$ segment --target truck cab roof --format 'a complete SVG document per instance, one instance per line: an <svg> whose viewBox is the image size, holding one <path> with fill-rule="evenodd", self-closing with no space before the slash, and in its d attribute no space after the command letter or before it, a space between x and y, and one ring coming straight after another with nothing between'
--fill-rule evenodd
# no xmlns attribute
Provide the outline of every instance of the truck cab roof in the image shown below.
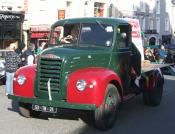
<svg viewBox="0 0 175 134"><path fill-rule="evenodd" d="M109 18L95 17L83 17L81 18L75 18L60 20L56 22L52 25L52 27L57 26L59 24L74 23L104 23L113 25L120 24L129 24L127 21L121 18Z"/></svg>

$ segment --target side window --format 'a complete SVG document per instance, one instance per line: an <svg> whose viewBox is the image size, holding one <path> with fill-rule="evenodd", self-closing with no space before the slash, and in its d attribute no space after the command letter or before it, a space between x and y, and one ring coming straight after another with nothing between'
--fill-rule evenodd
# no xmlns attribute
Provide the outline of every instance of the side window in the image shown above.
<svg viewBox="0 0 175 134"><path fill-rule="evenodd" d="M56 26L52 32L51 38L50 41L51 44L70 44L77 43L79 36L79 34L80 24L76 23L78 24L72 24L58 25L57 28Z"/></svg>
<svg viewBox="0 0 175 134"><path fill-rule="evenodd" d="M118 48L121 49L130 48L131 44L131 27L128 23L128 25L122 25L118 26L117 30L118 42Z"/></svg>
<svg viewBox="0 0 175 134"><path fill-rule="evenodd" d="M58 26L54 28L51 34L50 39L50 44L54 45L57 44L58 44L59 40L63 35L64 28L62 27L64 26Z"/></svg>

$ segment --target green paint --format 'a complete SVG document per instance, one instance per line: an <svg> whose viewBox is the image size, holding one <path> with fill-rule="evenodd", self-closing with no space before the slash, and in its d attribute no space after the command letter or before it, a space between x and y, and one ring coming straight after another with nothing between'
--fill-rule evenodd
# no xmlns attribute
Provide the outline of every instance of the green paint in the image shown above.
<svg viewBox="0 0 175 134"><path fill-rule="evenodd" d="M94 24L98 27L111 33L111 28L113 31L112 38L110 41L111 44L109 46L109 40L106 45L105 43L95 43L85 44L81 43L80 36L76 44L62 44L58 43L56 46L51 45L48 49L44 50L39 56L38 61L37 74L35 80L35 92L36 99L29 99L20 97L10 96L9 98L29 103L33 103L50 106L78 109L92 110L96 109L94 105L88 105L70 104L66 103L67 85L67 81L70 74L75 71L82 68L95 67L103 67L112 70L118 74L122 80L123 85L127 88L129 85L131 66L135 68L138 76L141 72L140 65L140 55L137 49L132 47L133 45L131 42L131 36L130 25L125 21L120 19L104 18L83 18L79 19L71 19L63 20L59 21L52 25L51 35L50 40L54 34L54 28L58 25L63 25L63 26L71 24L79 24L81 28L84 24ZM48 82L51 78L50 84L52 100L49 101L48 88ZM122 31L127 33L127 40L123 41L124 40L120 35ZM97 39L100 32L94 35L95 39ZM104 28L107 24L109 27ZM127 44L121 44L125 42ZM97 41L104 39L102 38ZM89 30L88 28L85 30Z"/></svg>

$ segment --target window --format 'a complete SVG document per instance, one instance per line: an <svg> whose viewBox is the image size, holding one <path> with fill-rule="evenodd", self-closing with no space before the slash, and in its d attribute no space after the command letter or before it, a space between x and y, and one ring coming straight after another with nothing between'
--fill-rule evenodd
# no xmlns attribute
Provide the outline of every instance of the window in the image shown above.
<svg viewBox="0 0 175 134"><path fill-rule="evenodd" d="M140 19L141 25L141 30L144 31L145 31L145 17L141 17Z"/></svg>
<svg viewBox="0 0 175 134"><path fill-rule="evenodd" d="M88 16L88 8L89 4L88 6L88 1L85 1L84 6L84 16Z"/></svg>
<svg viewBox="0 0 175 134"><path fill-rule="evenodd" d="M159 34L160 32L160 18L158 16L156 19L156 29Z"/></svg>
<svg viewBox="0 0 175 134"><path fill-rule="evenodd" d="M67 1L66 4L66 17L69 18L72 14L71 15L72 9L72 2L71 1Z"/></svg>
<svg viewBox="0 0 175 134"><path fill-rule="evenodd" d="M93 46L106 47L110 47L112 44L113 39L113 35L114 31L113 26L106 24L101 24L100 22L98 23L85 23L81 24L81 28L80 30L80 25L79 23L75 24L68 24L60 25L55 28L54 32L52 32L52 36L50 42L52 44L68 44L73 45L79 43L80 46ZM67 38L71 36L73 37L69 38ZM74 30L74 32L73 32L73 28ZM66 40L61 40L64 39ZM72 40L75 39L77 40ZM74 36L75 35L77 36Z"/></svg>
<svg viewBox="0 0 175 134"><path fill-rule="evenodd" d="M156 6L156 0L149 0L148 2L149 6L148 4L149 8L149 13L154 13L154 10Z"/></svg>
<svg viewBox="0 0 175 134"><path fill-rule="evenodd" d="M60 19L60 20L65 18L65 10L58 10L58 19Z"/></svg>
<svg viewBox="0 0 175 134"><path fill-rule="evenodd" d="M141 12L146 12L146 7L145 3L141 2L140 5Z"/></svg>
<svg viewBox="0 0 175 134"><path fill-rule="evenodd" d="M104 11L104 3L95 2L94 7L94 16L97 17L103 17Z"/></svg>
<svg viewBox="0 0 175 134"><path fill-rule="evenodd" d="M112 45L113 37L113 33L114 31L112 26L111 25L94 23L91 24L87 23L88 24L83 24L82 26L81 33L82 33L80 37L80 44L91 44L99 46L110 46Z"/></svg>
<svg viewBox="0 0 175 134"><path fill-rule="evenodd" d="M118 38L118 48L122 49L125 48L129 48L131 44L131 26L129 25L120 25L117 29L118 36L117 34Z"/></svg>
<svg viewBox="0 0 175 134"><path fill-rule="evenodd" d="M153 19L150 19L149 30L153 30L154 23Z"/></svg>
<svg viewBox="0 0 175 134"><path fill-rule="evenodd" d="M166 18L165 21L165 31L169 31L170 29L170 23L168 18Z"/></svg>
<svg viewBox="0 0 175 134"><path fill-rule="evenodd" d="M21 27L21 23L19 22L14 22L16 23L13 22L9 23L5 22L7 23L2 23L0 26L0 39L20 39Z"/></svg>
<svg viewBox="0 0 175 134"><path fill-rule="evenodd" d="M160 0L157 0L156 3L156 14L160 14Z"/></svg>
<svg viewBox="0 0 175 134"><path fill-rule="evenodd" d="M133 11L137 11L137 7L134 3L132 6Z"/></svg>
<svg viewBox="0 0 175 134"><path fill-rule="evenodd" d="M56 27L55 28L53 32L52 31L51 44L76 44L78 40L80 25L81 24L63 24L65 25L60 25Z"/></svg>
<svg viewBox="0 0 175 134"><path fill-rule="evenodd" d="M3 25L0 24L0 39L3 39L3 31L2 28L3 30Z"/></svg>

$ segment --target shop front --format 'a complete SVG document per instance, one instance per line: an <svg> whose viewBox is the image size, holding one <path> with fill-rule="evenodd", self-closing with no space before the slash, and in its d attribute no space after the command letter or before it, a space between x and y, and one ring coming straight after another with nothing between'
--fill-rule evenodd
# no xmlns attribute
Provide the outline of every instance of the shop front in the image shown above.
<svg viewBox="0 0 175 134"><path fill-rule="evenodd" d="M16 50L20 50L16 52L19 52L19 54L24 47L25 47L23 43L23 29L24 13L22 12L18 12L4 11L0 11L0 83L5 83L5 59L6 53L8 50L7 48L9 47L10 43L15 42L16 44Z"/></svg>
<svg viewBox="0 0 175 134"><path fill-rule="evenodd" d="M22 33L24 17L24 13L22 12L14 12L4 11L0 11L0 47L1 51L7 48L11 42L17 42L17 46L18 48L21 43L22 41Z"/></svg>
<svg viewBox="0 0 175 134"><path fill-rule="evenodd" d="M47 43L50 32L50 25L31 25L30 41L30 42L35 44L35 45L36 51L37 49L43 42Z"/></svg>

